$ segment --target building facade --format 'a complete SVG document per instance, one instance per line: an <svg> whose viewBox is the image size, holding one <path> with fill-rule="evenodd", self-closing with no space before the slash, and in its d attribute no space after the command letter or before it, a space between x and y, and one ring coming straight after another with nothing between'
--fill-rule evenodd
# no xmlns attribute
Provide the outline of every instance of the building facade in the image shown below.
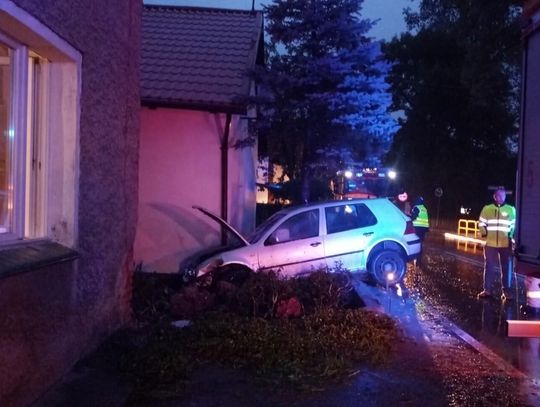
<svg viewBox="0 0 540 407"><path fill-rule="evenodd" d="M133 269L132 250L136 226L140 99L139 82L140 17L142 6L140 0L0 0L0 406L18 406L30 404L109 334L130 319L130 281Z"/></svg>
<svg viewBox="0 0 540 407"><path fill-rule="evenodd" d="M249 131L249 123L254 117L246 100L257 91L249 71L262 62L262 13L255 11L166 6L144 6L142 22L141 94L142 99L139 192L139 212L135 246L135 260L148 272L177 273L181 261L195 252L208 247L219 245L221 240L219 225L192 208L196 206L204 207L226 220L242 233L251 232L255 226L257 147L256 140Z"/></svg>

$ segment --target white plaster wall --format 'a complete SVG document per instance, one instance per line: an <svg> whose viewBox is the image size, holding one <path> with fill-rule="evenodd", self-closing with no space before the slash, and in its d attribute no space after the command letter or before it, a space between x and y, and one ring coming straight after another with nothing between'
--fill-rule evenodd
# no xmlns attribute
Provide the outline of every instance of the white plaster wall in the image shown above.
<svg viewBox="0 0 540 407"><path fill-rule="evenodd" d="M160 272L177 272L179 262L195 252L207 247L220 245L219 226L213 221L192 208L193 205L202 206L219 215L221 211L221 161L220 138L224 133L225 115L205 112L162 108L154 109L142 108L139 171L139 215L134 249L135 262L142 262L144 270ZM255 221L255 171L254 148L235 149L229 148L229 222L244 232L253 230ZM239 137L244 137L247 130L243 121L234 116L230 132L230 145Z"/></svg>

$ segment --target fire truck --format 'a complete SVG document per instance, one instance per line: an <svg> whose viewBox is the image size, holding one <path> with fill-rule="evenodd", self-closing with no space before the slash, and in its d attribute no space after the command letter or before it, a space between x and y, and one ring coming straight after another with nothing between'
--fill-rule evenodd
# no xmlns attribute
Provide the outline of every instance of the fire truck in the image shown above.
<svg viewBox="0 0 540 407"><path fill-rule="evenodd" d="M331 187L336 199L374 198L379 197L395 197L400 193L398 185L397 172L390 168L370 168L355 164L349 164L343 170L337 171L336 175L331 181Z"/></svg>
<svg viewBox="0 0 540 407"><path fill-rule="evenodd" d="M522 95L520 137L518 161L516 202L517 208L516 241L516 272L526 276L527 286L528 305L540 309L540 76L540 0L525 1L523 12L524 29L522 34L523 42Z"/></svg>

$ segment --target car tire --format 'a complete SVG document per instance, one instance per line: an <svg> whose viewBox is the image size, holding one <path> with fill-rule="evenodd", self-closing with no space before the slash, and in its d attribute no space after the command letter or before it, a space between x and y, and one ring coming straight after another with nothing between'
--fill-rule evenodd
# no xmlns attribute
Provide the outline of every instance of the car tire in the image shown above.
<svg viewBox="0 0 540 407"><path fill-rule="evenodd" d="M398 252L394 250L381 250L373 255L369 263L369 271L377 283L383 286L390 285L394 285L402 280L405 275L407 268L406 263L402 255ZM387 276L391 273L393 273L393 279L387 279Z"/></svg>

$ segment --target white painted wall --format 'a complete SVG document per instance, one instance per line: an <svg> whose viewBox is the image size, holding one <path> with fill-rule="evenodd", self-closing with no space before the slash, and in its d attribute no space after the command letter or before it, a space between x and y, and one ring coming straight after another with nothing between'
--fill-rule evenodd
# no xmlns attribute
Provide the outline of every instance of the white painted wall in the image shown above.
<svg viewBox="0 0 540 407"><path fill-rule="evenodd" d="M141 128L139 174L139 202L138 223L134 251L135 262L142 262L144 270L162 272L176 272L180 261L189 255L204 248L219 245L220 240L218 224L191 208L195 205L202 206L219 215L221 211L221 161L220 138L224 133L225 114L221 114L175 109L160 108L156 109L141 108ZM228 222L245 234L255 228L255 193L256 146L240 149L229 148ZM234 115L230 131L230 145L247 134L247 122Z"/></svg>

